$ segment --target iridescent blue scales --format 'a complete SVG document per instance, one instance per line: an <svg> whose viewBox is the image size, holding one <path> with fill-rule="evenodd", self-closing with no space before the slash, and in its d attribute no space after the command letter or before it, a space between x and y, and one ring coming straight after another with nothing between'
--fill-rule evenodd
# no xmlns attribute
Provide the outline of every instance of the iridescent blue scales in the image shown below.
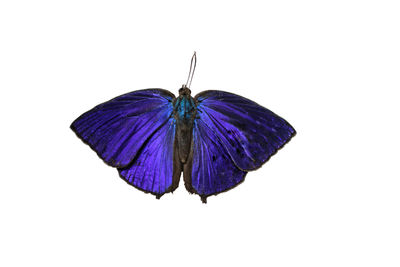
<svg viewBox="0 0 400 267"><path fill-rule="evenodd" d="M171 92L161 89L148 89L136 91L120 96L97 106L79 117L71 125L72 130L102 158L106 164L117 168L121 177L128 183L141 190L155 195L159 198L164 194L175 190L178 186L182 172L186 189L199 195L204 203L209 196L229 190L244 180L247 172L257 169L264 163L295 135L295 129L282 118L252 101L231 93L213 90L201 92L193 98L189 89L185 87L179 90L179 96L175 97Z"/></svg>

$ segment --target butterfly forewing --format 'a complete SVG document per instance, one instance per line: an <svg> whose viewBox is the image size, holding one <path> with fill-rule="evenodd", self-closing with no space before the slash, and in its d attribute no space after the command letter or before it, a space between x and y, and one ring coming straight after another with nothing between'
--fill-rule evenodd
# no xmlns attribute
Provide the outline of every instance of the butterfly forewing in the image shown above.
<svg viewBox="0 0 400 267"><path fill-rule="evenodd" d="M71 127L74 132L86 143L109 165L116 167L124 167L130 164L143 145L152 134L169 120L173 111L172 102L174 98L173 94L166 90L158 89L145 89L125 94L99 105L82 115L72 123Z"/></svg>
<svg viewBox="0 0 400 267"><path fill-rule="evenodd" d="M295 130L283 119L267 109L248 99L231 93L213 90L199 93L195 98L197 102L198 118L212 130L220 141L222 146L227 152L238 168L248 171L258 168L265 162L295 134Z"/></svg>

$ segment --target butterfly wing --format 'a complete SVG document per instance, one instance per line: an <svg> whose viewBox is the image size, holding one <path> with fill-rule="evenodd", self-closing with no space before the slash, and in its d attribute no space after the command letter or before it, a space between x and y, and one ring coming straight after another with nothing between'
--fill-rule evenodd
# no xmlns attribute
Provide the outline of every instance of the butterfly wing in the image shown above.
<svg viewBox="0 0 400 267"><path fill-rule="evenodd" d="M173 191L177 186L177 182L179 182L180 168L174 169L173 165L175 130L176 127L174 118L171 118L151 135L139 152L137 157L135 157L131 164L126 167L118 169L121 177L130 184L146 192L154 193L158 197L167 192ZM179 173L175 174L175 187L172 186L174 173L177 170Z"/></svg>
<svg viewBox="0 0 400 267"><path fill-rule="evenodd" d="M190 163L185 166L184 172L185 184L189 191L200 195L204 203L208 196L228 190L243 181L247 171L253 170L260 167L264 163L295 134L295 130L286 121L270 111L252 101L237 95L221 91L204 91L195 97L197 105L197 115L194 123L192 149L190 156Z"/></svg>
<svg viewBox="0 0 400 267"><path fill-rule="evenodd" d="M205 123L216 135L224 148L237 167L246 171L257 169L264 163L297 133L292 126L282 118L267 109L248 99L231 93L221 91L212 90L199 93L195 98L197 102L198 119Z"/></svg>
<svg viewBox="0 0 400 267"><path fill-rule="evenodd" d="M167 90L159 89L146 89L131 92L120 96L97 106L91 110L83 114L72 123L71 129L86 143L110 166L121 168L128 166L148 139L161 127L169 121L173 110L172 102L175 96ZM169 134L168 129L164 128L164 131L158 131L158 133Z"/></svg>

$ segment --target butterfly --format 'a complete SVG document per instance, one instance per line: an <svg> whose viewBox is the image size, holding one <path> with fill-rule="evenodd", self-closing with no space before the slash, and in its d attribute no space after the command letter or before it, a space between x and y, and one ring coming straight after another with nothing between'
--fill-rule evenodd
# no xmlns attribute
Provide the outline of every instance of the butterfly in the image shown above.
<svg viewBox="0 0 400 267"><path fill-rule="evenodd" d="M208 197L228 190L243 182L247 172L258 169L296 134L295 129L285 120L267 109L248 99L232 93L216 90L203 91L192 98L190 87L197 59L194 52L187 82L179 90L179 97L165 89L147 89L134 91L117 97L99 105L81 115L71 124L71 128L82 141L90 146L105 163L117 169L121 178L131 185L145 192L153 194L159 199L164 193L173 192L178 186L182 172L185 187L191 193L198 194L205 204Z"/></svg>

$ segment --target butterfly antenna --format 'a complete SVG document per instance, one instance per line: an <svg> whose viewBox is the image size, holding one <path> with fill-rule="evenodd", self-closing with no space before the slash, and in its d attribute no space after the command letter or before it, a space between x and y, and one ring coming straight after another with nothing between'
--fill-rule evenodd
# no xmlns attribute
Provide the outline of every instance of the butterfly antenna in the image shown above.
<svg viewBox="0 0 400 267"><path fill-rule="evenodd" d="M185 87L190 88L194 74L194 73L196 66L197 61L196 52L194 52L194 53L191 60L190 68L186 84L185 83Z"/></svg>

